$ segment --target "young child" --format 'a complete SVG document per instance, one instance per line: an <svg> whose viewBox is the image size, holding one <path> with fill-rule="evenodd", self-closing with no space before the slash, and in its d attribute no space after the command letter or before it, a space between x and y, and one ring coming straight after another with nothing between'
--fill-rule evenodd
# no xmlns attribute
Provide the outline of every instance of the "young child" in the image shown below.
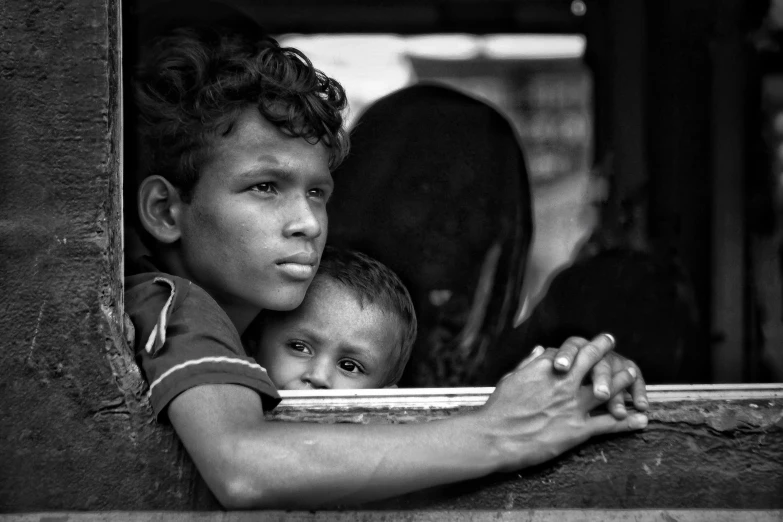
<svg viewBox="0 0 783 522"><path fill-rule="evenodd" d="M637 408L646 409L644 385L631 362L603 357L614 347L610 336L568 340L560 350L538 351L503 378L483 408L436 422L388 425L335 425L265 422L263 411L275 406L280 398L266 370L245 353L240 337L261 310L289 311L299 307L318 268L327 235L326 203L334 187L330 172L348 150L341 118L346 96L338 83L315 69L298 50L280 48L274 40L219 30L176 30L150 44L135 77L138 148L138 227L151 256L126 265L126 311L134 324L136 357L149 387L150 400L157 418L170 422L211 491L225 508L306 508L374 500L433 486L539 464L598 434L639 429L646 425L645 415L590 414L596 407L630 388Z"/></svg>
<svg viewBox="0 0 783 522"><path fill-rule="evenodd" d="M416 337L416 317L410 295L395 273L383 264L361 253L326 246L318 270L300 306L292 311L263 311L259 319L259 344L255 357L278 389L359 389L396 387L411 353Z"/></svg>

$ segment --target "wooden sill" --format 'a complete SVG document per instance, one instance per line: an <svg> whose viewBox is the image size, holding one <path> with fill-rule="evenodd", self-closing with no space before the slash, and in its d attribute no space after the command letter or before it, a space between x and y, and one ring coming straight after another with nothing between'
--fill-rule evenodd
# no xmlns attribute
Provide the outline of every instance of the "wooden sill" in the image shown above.
<svg viewBox="0 0 783 522"><path fill-rule="evenodd" d="M360 408L368 410L387 410L395 408L408 409L449 409L480 406L486 402L495 387L480 387L476 388L420 388L398 389L300 391L280 391L283 400L276 409L290 411L301 408L311 411L321 409L328 410L334 408ZM783 382L770 384L726 384L704 385L651 385L647 387L649 400L651 405L674 402L779 400L783 399Z"/></svg>

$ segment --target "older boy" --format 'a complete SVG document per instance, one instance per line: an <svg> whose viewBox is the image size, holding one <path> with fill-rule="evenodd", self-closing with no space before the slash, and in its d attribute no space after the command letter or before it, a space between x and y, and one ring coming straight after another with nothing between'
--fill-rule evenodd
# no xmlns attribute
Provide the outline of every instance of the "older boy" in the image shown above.
<svg viewBox="0 0 783 522"><path fill-rule="evenodd" d="M263 412L280 400L264 369L244 353L239 337L259 311L296 309L316 272L327 234L326 202L332 191L331 169L346 152L341 113L346 100L339 84L314 69L299 51L279 48L273 40L258 41L212 31L179 31L154 43L136 78L141 158L145 160L139 179L138 219L153 257L142 261L126 280L126 307L136 328L136 354L150 387L151 402L157 417L169 420L212 492L226 508L273 507L299 508L383 498L427 487L535 465L563 452L594 435L643 428L647 420L644 415L589 415L596 406L632 386L637 406L645 408L644 386L629 363L600 361L612 349L612 338L572 339L558 353L571 368L564 376L553 371L556 350L525 362L501 381L485 406L475 412L431 423L398 425L317 425L265 422ZM591 373L593 386L582 384Z"/></svg>
<svg viewBox="0 0 783 522"><path fill-rule="evenodd" d="M394 387L399 380L409 358L416 336L416 316L409 293L397 276L385 265L359 252L328 247L323 252L318 271L309 288L301 305L291 312L263 311L260 318L259 346L255 356L278 389L361 389Z"/></svg>

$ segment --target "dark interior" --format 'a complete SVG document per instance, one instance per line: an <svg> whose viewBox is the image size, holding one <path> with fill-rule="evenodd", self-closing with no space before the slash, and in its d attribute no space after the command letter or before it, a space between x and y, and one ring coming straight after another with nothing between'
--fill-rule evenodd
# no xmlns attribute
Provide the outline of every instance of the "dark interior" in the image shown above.
<svg viewBox="0 0 783 522"><path fill-rule="evenodd" d="M687 282L694 327L678 355L663 348L659 358L678 356L683 370L665 382L713 383L781 381L783 367L779 333L783 325L781 278L781 160L776 156L783 139L783 128L775 129L777 111L783 106L781 32L776 16L777 3L766 0L669 0L647 1L607 0L390 0L371 2L354 0L227 0L223 3L251 17L270 34L369 33L420 34L451 33L489 34L506 33L544 33L583 34L587 40L584 62L591 72L593 84L593 127L592 166L607 173L611 188L609 200L601 207L603 241L631 248L641 246L656 259L663 259ZM124 3L125 57L156 27L137 23L140 16L161 7L151 0ZM628 291L611 305L628 314L637 306ZM187 7L187 17L216 17L213 7ZM656 312L642 309L651 332L656 331ZM636 288L637 295L658 286ZM184 9L174 2L172 10Z"/></svg>

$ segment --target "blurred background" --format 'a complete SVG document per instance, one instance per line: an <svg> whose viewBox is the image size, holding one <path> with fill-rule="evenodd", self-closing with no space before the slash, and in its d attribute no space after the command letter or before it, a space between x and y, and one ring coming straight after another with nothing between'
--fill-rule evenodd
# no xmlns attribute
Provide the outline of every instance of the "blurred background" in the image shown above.
<svg viewBox="0 0 783 522"><path fill-rule="evenodd" d="M644 253L667 273L695 328L675 355L686 370L658 379L662 382L722 383L783 381L783 264L781 224L783 196L783 0L279 0L226 0L221 3L252 18L284 45L301 49L317 67L340 81L349 95L348 125L352 125L370 103L397 89L421 81L445 83L497 106L513 124L525 152L532 190L535 231L516 324L524 324L545 299L557 276L597 252L618 249ZM131 50L153 29L137 21L160 5L152 0L125 1L125 48ZM602 297L621 313L648 314L635 300L661 287L657 279L633 288L637 295L608 292ZM600 295L606 272L586 270L575 285ZM645 315L651 334L670 327L670 316ZM209 19L216 11L196 5L187 15ZM570 311L569 303L551 306Z"/></svg>

